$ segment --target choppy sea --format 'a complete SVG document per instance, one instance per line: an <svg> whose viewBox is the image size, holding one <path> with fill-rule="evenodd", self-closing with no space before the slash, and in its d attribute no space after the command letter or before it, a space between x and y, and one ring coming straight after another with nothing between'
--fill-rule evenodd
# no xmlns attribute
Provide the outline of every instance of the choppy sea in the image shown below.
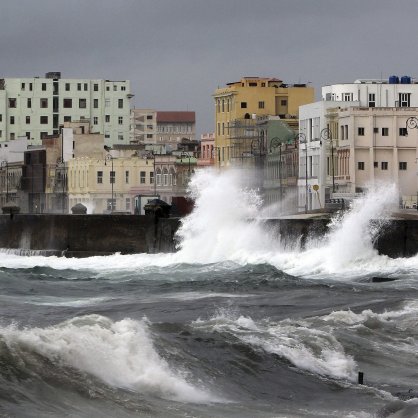
<svg viewBox="0 0 418 418"><path fill-rule="evenodd" d="M406 259L392 259L378 254L372 247L380 228L369 230L369 219L382 218L396 200L396 190L371 194L345 214L334 219L330 234L321 240L309 242L304 250L285 246L263 228L263 218L256 193L242 189L232 174L200 173L193 180L196 208L184 222L179 234L180 249L174 254L115 255L80 259L41 256L3 249L0 253L0 417L389 417L418 417L418 286L418 256ZM365 374L362 386L357 380L359 371ZM374 283L373 276L392 280Z"/></svg>

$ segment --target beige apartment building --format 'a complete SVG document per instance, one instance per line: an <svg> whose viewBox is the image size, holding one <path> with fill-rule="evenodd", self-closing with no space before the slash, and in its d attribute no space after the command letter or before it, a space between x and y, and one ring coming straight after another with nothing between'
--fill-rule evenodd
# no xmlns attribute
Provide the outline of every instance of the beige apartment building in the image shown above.
<svg viewBox="0 0 418 418"><path fill-rule="evenodd" d="M149 109L133 109L131 113L131 143L137 143L159 145L165 145L167 150L176 150L179 144L185 141L190 141L192 142L196 140L196 132L195 127L196 119L195 112L191 111L160 111Z"/></svg>
<svg viewBox="0 0 418 418"><path fill-rule="evenodd" d="M240 81L228 83L226 87L218 88L213 95L215 107L215 137L216 163L220 166L229 166L232 158L242 158L251 154L253 149L266 149L266 144L254 144L254 141L259 139L254 138L255 121L258 116L278 116L291 127L297 129L298 125L299 106L310 103L314 101L314 89L306 84L286 84L281 80L276 78L244 77ZM246 140L250 137L251 141Z"/></svg>
<svg viewBox="0 0 418 418"><path fill-rule="evenodd" d="M336 165L334 169L334 178L337 190L332 197L349 197L366 191L371 185L383 182L388 184L395 183L399 188L401 204L405 207L416 207L418 190L417 163L417 153L418 129L407 129L406 122L409 117L416 117L418 113L418 108L402 107L348 107L339 109L338 114L339 131L338 136L338 146L336 150ZM327 173L332 175L332 169L328 161Z"/></svg>

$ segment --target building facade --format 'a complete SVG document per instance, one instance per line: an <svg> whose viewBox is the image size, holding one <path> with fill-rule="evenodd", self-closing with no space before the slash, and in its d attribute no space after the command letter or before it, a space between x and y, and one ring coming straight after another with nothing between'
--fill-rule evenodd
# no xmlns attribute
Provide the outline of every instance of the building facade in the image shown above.
<svg viewBox="0 0 418 418"><path fill-rule="evenodd" d="M8 78L0 79L0 141L13 140L21 136L26 136L31 144L40 144L42 138L48 135L55 135L59 133L60 126L67 122L79 120L89 120L92 132L103 134L107 145L111 145L119 143L129 143L130 131L130 101L132 97L129 81L114 81L95 79L64 79L59 72L48 73L43 77L21 78Z"/></svg>
<svg viewBox="0 0 418 418"><path fill-rule="evenodd" d="M217 89L213 95L215 107L215 142L217 165L222 166L229 166L233 158L242 159L252 152L251 145L255 121L258 116L270 115L279 117L290 126L297 128L298 124L299 106L309 103L314 102L314 89L304 84L286 84L281 80L274 78L244 77L238 82L228 83L226 87Z"/></svg>
<svg viewBox="0 0 418 418"><path fill-rule="evenodd" d="M416 149L417 143L415 130L408 130L406 124L408 118L418 116L418 84L410 77L398 77L392 76L386 80L357 80L353 83L326 86L322 88L322 101L301 107L299 128L300 132L299 177L298 185L299 193L299 210L321 209L331 199L352 199L359 193L363 193L375 184L385 182L393 182L398 185L401 204L407 208L417 204Z"/></svg>

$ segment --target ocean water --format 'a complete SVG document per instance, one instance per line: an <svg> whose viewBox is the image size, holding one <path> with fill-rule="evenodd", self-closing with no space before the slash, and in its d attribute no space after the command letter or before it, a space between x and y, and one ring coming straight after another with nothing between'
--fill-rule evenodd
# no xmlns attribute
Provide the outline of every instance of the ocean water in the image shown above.
<svg viewBox="0 0 418 418"><path fill-rule="evenodd" d="M418 327L418 258L392 259L377 254L371 244L385 224L385 218L397 200L395 186L384 186L367 196L343 216L335 218L329 236L309 243L304 251L282 247L280 241L265 231L258 193L243 189L235 173L200 172L193 179L191 192L196 200L196 210L184 221L179 234L180 249L174 254L115 255L77 259L22 254L5 249L0 252L0 417L381 417L418 417ZM368 220L378 217L382 219L381 225L370 231ZM375 276L395 279L384 283L372 283ZM356 383L359 371L364 372L364 385Z"/></svg>

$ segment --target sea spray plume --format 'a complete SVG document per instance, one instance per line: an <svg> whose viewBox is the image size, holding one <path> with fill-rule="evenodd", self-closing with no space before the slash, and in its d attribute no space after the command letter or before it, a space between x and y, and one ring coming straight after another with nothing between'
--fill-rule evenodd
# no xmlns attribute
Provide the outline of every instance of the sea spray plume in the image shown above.
<svg viewBox="0 0 418 418"><path fill-rule="evenodd" d="M192 213L185 218L178 232L180 252L178 255L179 261L188 262L208 263L226 260L235 260L246 259L251 254L271 249L272 242L256 221L261 204L261 200L257 192L251 189L245 189L243 182L245 178L240 170L229 169L223 172L217 172L213 170L203 170L196 173L191 182L190 189L191 196L195 199L195 207Z"/></svg>
<svg viewBox="0 0 418 418"><path fill-rule="evenodd" d="M72 367L81 371L95 376L107 384L116 387L123 388L143 393L149 393L164 398L184 402L204 403L217 400L204 391L196 388L186 381L181 372L172 370L165 360L157 353L148 330L149 323L146 319L139 321L125 319L114 322L108 318L98 315L89 315L73 318L60 324L44 328L26 328L22 330L14 326L0 327L0 336L15 355L24 357L27 350L32 351L45 357L53 363Z"/></svg>
<svg viewBox="0 0 418 418"><path fill-rule="evenodd" d="M378 256L377 252L373 247L373 242L376 238L382 226L398 202L398 190L394 184L386 185L381 184L375 186L364 196L353 201L350 210L341 217L334 219L330 227L330 231L324 239L311 242L307 251L303 253L304 268L309 268L314 271L330 273L341 272L346 269L352 270L355 265L359 266L366 264L372 259ZM372 224L371 220L381 220L378 224Z"/></svg>

